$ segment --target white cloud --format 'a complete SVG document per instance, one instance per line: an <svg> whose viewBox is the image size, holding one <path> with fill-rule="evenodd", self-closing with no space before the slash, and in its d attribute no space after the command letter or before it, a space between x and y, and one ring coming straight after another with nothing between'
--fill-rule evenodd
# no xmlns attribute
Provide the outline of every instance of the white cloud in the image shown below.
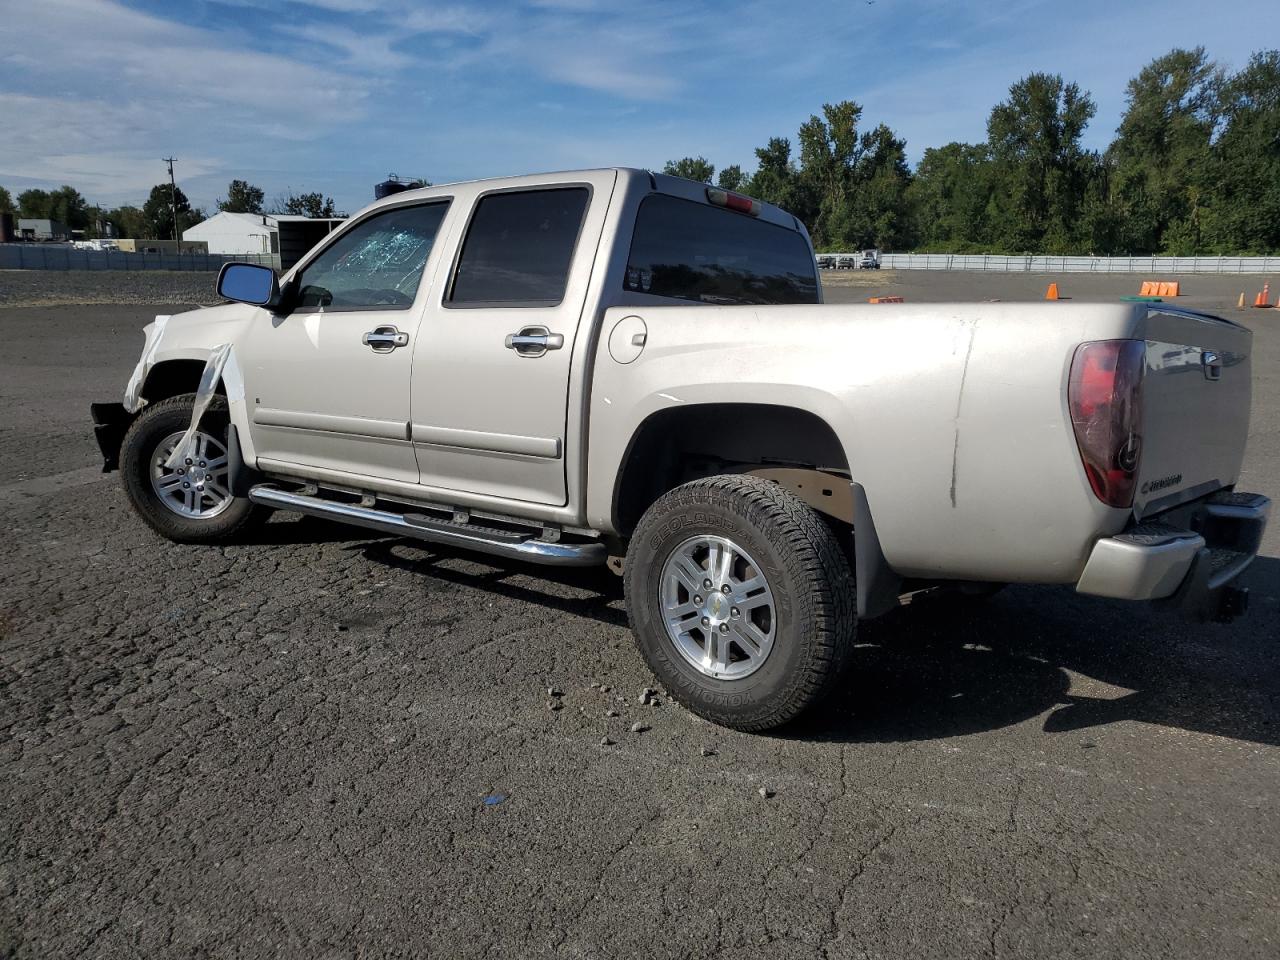
<svg viewBox="0 0 1280 960"><path fill-rule="evenodd" d="M277 27L277 31L322 48L340 51L342 56L341 63L343 67L356 71L372 73L387 73L402 70L413 63L412 58L394 50L391 45L400 35L389 33L365 33L345 28L312 23L308 24L285 24ZM325 55L322 51L313 51Z"/></svg>
<svg viewBox="0 0 1280 960"><path fill-rule="evenodd" d="M264 151L354 123L363 112L370 88L368 81L327 64L322 56L310 63L248 49L236 35L180 25L110 2L86 0L43 0L3 12L8 69L0 83L0 108L5 134L0 140L0 175L54 183L69 182L103 202L134 202L162 177L161 156L178 155L184 179L217 172L224 144L255 144Z"/></svg>
<svg viewBox="0 0 1280 960"><path fill-rule="evenodd" d="M234 36L177 24L102 0L43 0L23 6L22 14L7 18L5 41L9 50L39 51L27 59L32 73L63 86L81 79L96 90L161 102L181 110L185 105L224 104L261 109L274 97L287 98L289 112L296 116L340 119L352 115L366 92L362 85L327 67L248 49Z"/></svg>

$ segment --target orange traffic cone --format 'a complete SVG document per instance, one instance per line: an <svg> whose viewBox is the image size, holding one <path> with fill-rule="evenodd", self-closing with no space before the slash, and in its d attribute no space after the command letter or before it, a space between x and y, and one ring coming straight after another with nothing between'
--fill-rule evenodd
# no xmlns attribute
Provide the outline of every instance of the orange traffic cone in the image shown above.
<svg viewBox="0 0 1280 960"><path fill-rule="evenodd" d="M1241 292L1237 305L1238 309L1243 309L1245 306L1245 293Z"/></svg>
<svg viewBox="0 0 1280 960"><path fill-rule="evenodd" d="M1264 308L1270 306L1269 297L1269 282L1264 282L1263 290L1257 295L1254 305L1255 308Z"/></svg>
<svg viewBox="0 0 1280 960"><path fill-rule="evenodd" d="M1046 293L1045 299L1051 301L1055 301L1060 299L1059 295L1058 286L1056 282L1050 284Z"/></svg>

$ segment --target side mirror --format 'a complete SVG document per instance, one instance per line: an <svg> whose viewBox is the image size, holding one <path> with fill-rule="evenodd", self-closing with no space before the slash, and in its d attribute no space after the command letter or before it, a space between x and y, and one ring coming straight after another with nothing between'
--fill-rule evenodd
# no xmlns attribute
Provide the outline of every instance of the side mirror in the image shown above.
<svg viewBox="0 0 1280 960"><path fill-rule="evenodd" d="M276 305L280 300L280 287L278 277L274 269L260 265L236 262L230 262L223 265L218 276L216 288L218 295L226 299L253 305L267 307Z"/></svg>

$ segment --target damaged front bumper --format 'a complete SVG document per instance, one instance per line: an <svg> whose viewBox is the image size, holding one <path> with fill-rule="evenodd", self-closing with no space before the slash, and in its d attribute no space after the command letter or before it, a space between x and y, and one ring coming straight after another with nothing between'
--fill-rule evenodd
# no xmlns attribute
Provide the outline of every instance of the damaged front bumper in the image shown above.
<svg viewBox="0 0 1280 960"><path fill-rule="evenodd" d="M123 403L91 403L90 409L96 440L101 451L103 459L103 473L118 470L120 454L124 437L135 416L126 409Z"/></svg>
<svg viewBox="0 0 1280 960"><path fill-rule="evenodd" d="M1135 526L1118 535L1097 541L1075 589L1080 593L1121 599L1166 601L1201 619L1230 620L1246 611L1249 592L1233 583L1257 555L1270 511L1270 499L1258 494L1222 491Z"/></svg>

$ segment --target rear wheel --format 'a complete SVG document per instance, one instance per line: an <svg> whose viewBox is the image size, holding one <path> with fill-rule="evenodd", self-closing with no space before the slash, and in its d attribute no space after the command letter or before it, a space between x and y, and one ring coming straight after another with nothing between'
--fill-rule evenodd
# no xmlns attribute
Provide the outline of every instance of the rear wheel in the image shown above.
<svg viewBox="0 0 1280 960"><path fill-rule="evenodd" d="M220 542L230 539L247 524L267 512L243 498L231 495L227 441L229 417L225 398L214 396L201 420L192 451L172 468L165 464L190 426L195 397L189 394L161 401L145 408L126 433L121 450L121 471L125 490L134 509L151 528L172 541L190 543Z"/></svg>
<svg viewBox="0 0 1280 960"><path fill-rule="evenodd" d="M856 630L856 605L852 573L834 533L808 506L770 481L736 474L695 481L667 493L648 509L631 540L625 570L625 587L632 628L643 657L674 698L694 712L722 725L744 730L762 730L782 725L822 699L834 687L848 659Z"/></svg>

